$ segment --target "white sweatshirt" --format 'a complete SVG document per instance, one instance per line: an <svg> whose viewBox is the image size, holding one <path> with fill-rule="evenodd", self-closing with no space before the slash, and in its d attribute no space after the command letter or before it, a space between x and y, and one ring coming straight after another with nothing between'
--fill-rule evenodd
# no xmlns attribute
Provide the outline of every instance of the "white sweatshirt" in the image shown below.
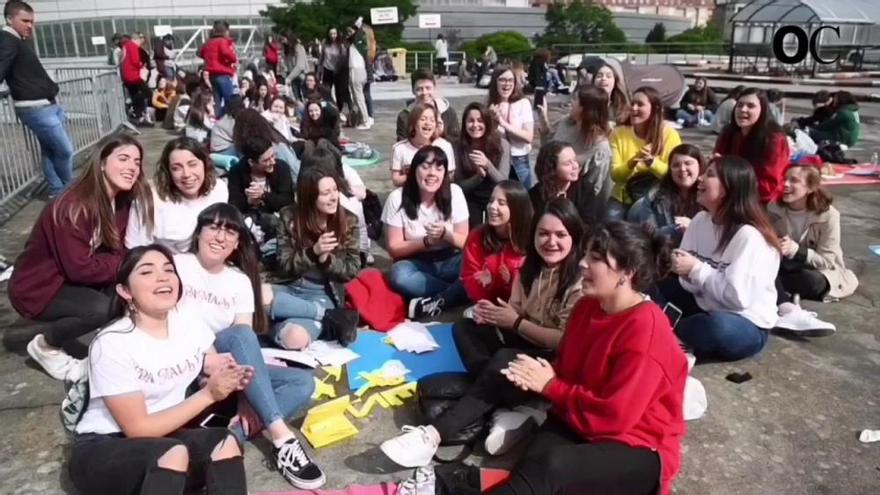
<svg viewBox="0 0 880 495"><path fill-rule="evenodd" d="M749 225L741 226L723 251L717 252L722 229L713 223L708 212L700 212L692 220L684 234L680 247L702 260L686 277L680 277L681 285L693 294L699 307L707 311L722 311L739 314L761 328L771 329L778 319L777 313L775 280L780 266L780 254L773 246L769 245L758 230Z"/></svg>

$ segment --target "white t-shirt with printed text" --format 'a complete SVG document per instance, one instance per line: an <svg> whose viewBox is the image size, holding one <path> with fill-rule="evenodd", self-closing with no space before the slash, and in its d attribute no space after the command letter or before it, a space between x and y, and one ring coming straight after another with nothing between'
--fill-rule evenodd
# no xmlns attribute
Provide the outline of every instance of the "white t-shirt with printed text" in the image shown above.
<svg viewBox="0 0 880 495"><path fill-rule="evenodd" d="M76 429L77 433L113 434L121 431L102 398L142 392L148 414L152 414L172 407L184 401L187 388L198 376L202 369L205 355L214 342L214 335L197 314L177 309L168 313L168 335L166 339L158 339L136 327L130 318L124 317L102 329L91 344L89 355L89 404Z"/></svg>
<svg viewBox="0 0 880 495"><path fill-rule="evenodd" d="M419 205L416 219L409 218L402 206L402 186L390 192L383 209L382 220L386 225L403 229L404 239L409 240L423 239L426 235L425 225L434 222L444 221L441 210L435 204L430 206ZM445 220L446 229L451 231L457 223L466 222L469 218L467 203L463 192L457 184L450 184L451 190L451 213L450 218ZM443 249L445 246L435 246L434 249Z"/></svg>
<svg viewBox="0 0 880 495"><path fill-rule="evenodd" d="M210 273L202 267L194 253L175 254L174 260L183 288L182 296L178 306L199 315L213 332L220 332L233 324L236 315L253 313L255 308L253 289L249 278L237 268L226 265L220 273Z"/></svg>

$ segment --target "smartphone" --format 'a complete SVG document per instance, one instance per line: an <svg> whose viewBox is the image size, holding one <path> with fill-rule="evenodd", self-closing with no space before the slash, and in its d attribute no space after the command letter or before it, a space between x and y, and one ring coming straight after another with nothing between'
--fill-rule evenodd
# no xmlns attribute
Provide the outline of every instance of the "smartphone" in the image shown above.
<svg viewBox="0 0 880 495"><path fill-rule="evenodd" d="M200 427L205 428L228 428L231 418L211 413L200 423Z"/></svg>
<svg viewBox="0 0 880 495"><path fill-rule="evenodd" d="M671 303L668 303L664 306L663 311L669 319L672 327L675 328L677 324L681 318L683 313L679 308Z"/></svg>
<svg viewBox="0 0 880 495"><path fill-rule="evenodd" d="M546 88L536 88L534 95L534 107L537 108L545 105L545 100Z"/></svg>

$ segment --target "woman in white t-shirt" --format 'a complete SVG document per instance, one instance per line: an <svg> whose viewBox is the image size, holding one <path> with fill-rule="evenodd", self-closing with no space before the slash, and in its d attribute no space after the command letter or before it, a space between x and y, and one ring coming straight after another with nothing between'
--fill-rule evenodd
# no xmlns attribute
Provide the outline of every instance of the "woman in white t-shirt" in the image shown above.
<svg viewBox="0 0 880 495"><path fill-rule="evenodd" d="M78 490L87 493L158 495L183 494L186 485L207 484L207 494L247 494L241 447L226 428L186 428L188 424L207 408L248 385L253 372L249 367L239 365L229 356L218 355L212 346L214 335L201 321L190 313L174 309L181 294L181 286L170 251L156 244L130 250L119 267L116 290L120 301L116 309L119 318L100 331L91 345L89 355L89 403L78 424L69 462L71 480ZM200 375L208 375L200 390L186 398L187 387Z"/></svg>
<svg viewBox="0 0 880 495"><path fill-rule="evenodd" d="M228 190L225 182L217 178L206 148L193 139L186 137L178 137L168 142L163 150L152 183L154 228L149 229L138 208L130 210L124 245L128 248L156 243L164 245L175 253L185 252L189 250L192 240L192 235L198 215L205 207L215 203L225 203L228 199Z"/></svg>
<svg viewBox="0 0 880 495"><path fill-rule="evenodd" d="M288 144L294 141L294 139L291 128L290 119L287 113L287 107L285 99L280 96L276 96L271 101L269 108L262 112L262 116L271 123L274 129L285 139Z"/></svg>
<svg viewBox="0 0 880 495"><path fill-rule="evenodd" d="M334 168L314 165L302 168L297 186L296 203L281 210L282 222L285 227L279 234L278 243L280 270L284 277L294 279L290 284L273 286L273 297L270 308L271 318L277 322L274 327L274 341L285 349L302 349L318 338L337 341L345 346L357 339L358 313L345 307L345 284L356 277L360 269L358 225L356 216L341 206L342 191L346 185Z"/></svg>
<svg viewBox="0 0 880 495"><path fill-rule="evenodd" d="M519 180L528 190L534 183L534 173L529 161L529 156L534 135L534 118L530 101L523 95L522 88L517 79L512 68L502 65L498 65L493 72L489 88L488 106L496 118L499 130L510 144L511 160L511 178Z"/></svg>
<svg viewBox="0 0 880 495"><path fill-rule="evenodd" d="M730 361L746 358L759 352L767 342L768 332L777 322L777 295L775 282L780 263L780 242L758 198L757 181L753 167L742 158L730 155L712 161L699 179L697 187L697 200L706 210L695 215L685 232L679 248L672 252L672 271L679 276L660 283L658 303L672 302L682 313L682 318L674 328L681 341L692 349L698 359L709 358Z"/></svg>
<svg viewBox="0 0 880 495"><path fill-rule="evenodd" d="M412 107L408 122L408 139L394 144L392 148L391 169L392 181L395 187L403 186L407 178L407 172L417 152L424 147L431 145L438 147L447 155L448 171L450 175L455 171L456 166L452 144L440 135L438 121L442 122L436 108L432 104L416 103Z"/></svg>
<svg viewBox="0 0 880 495"><path fill-rule="evenodd" d="M180 308L201 316L202 320L216 336L215 346L218 351L231 354L238 363L251 366L255 370L253 383L245 389L238 403L240 421L231 425L230 430L241 441L264 430L272 442L276 465L285 479L298 488L307 490L316 489L325 483L325 475L308 456L286 422L309 403L314 387L313 373L299 368L265 365L256 334L268 333L268 320L263 307L256 246L238 209L224 202L207 207L199 216L193 237L192 251L174 256L183 287Z"/></svg>
<svg viewBox="0 0 880 495"><path fill-rule="evenodd" d="M390 287L409 301L409 318L434 317L448 307L454 307L467 301L467 294L459 279L462 257L461 252L469 232L467 203L460 187L451 183L445 152L437 146L428 146L419 150L413 159L403 186L392 191L385 203L382 215L388 251L395 261L388 276Z"/></svg>

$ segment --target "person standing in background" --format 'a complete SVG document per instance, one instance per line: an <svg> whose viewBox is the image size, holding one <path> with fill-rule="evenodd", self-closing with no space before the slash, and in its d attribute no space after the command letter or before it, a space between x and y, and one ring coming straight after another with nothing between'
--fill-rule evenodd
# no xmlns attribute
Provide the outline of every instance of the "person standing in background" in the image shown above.
<svg viewBox="0 0 880 495"><path fill-rule="evenodd" d="M129 38L122 41L121 78L131 100L132 110L132 117L137 125L152 125L146 110L151 98L151 94L146 84L143 72L148 69L144 62L144 58L141 53L142 38L136 33Z"/></svg>
<svg viewBox="0 0 880 495"><path fill-rule="evenodd" d="M64 127L66 118L63 110L56 100L59 90L58 86L48 75L39 60L32 41L34 30L34 12L31 6L22 1L12 0L5 4L4 13L6 24L0 31L0 82L6 82L13 99L15 112L21 122L35 134L41 148L42 166L48 185L49 196L54 197L61 193L73 180L73 161L74 147Z"/></svg>
<svg viewBox="0 0 880 495"><path fill-rule="evenodd" d="M215 21L211 34L211 39L203 45L198 55L205 61L205 70L209 76L210 84L214 95L216 116L218 119L223 116L227 102L231 99L234 94L233 78L236 74L237 57L235 53L235 43L229 32L229 24L224 21Z"/></svg>
<svg viewBox="0 0 880 495"><path fill-rule="evenodd" d="M448 49L448 45L443 35L444 34L438 34L435 42L434 43L436 64L437 66L437 73L440 78L446 75L446 63L449 57Z"/></svg>
<svg viewBox="0 0 880 495"><path fill-rule="evenodd" d="M359 17L352 26L347 29L349 47L348 51L349 73L349 88L351 96L352 118L350 122L360 130L367 130L371 128L364 92L364 86L367 82L367 72L366 67L368 56L367 40L363 28L363 18Z"/></svg>
<svg viewBox="0 0 880 495"><path fill-rule="evenodd" d="M292 95L299 101L303 101L303 86L308 67L308 56L306 52L305 47L299 37L293 33L288 33L287 38L289 43L285 51L285 63L289 71L285 79L285 83L291 87Z"/></svg>

